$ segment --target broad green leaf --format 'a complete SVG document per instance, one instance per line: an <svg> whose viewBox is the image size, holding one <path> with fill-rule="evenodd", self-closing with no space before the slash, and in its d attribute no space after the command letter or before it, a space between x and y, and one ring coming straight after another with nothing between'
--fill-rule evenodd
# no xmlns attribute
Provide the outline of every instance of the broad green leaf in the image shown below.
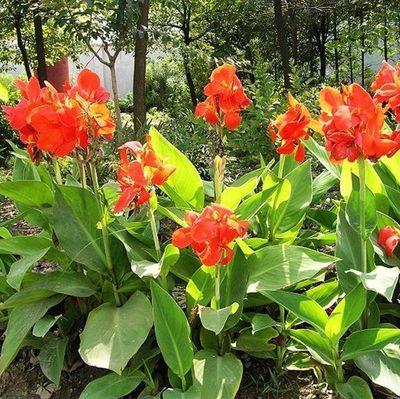
<svg viewBox="0 0 400 399"><path fill-rule="evenodd" d="M36 252L48 249L53 245L51 240L47 238L39 236L16 236L9 238L0 240L0 254L8 254L24 256L29 256Z"/></svg>
<svg viewBox="0 0 400 399"><path fill-rule="evenodd" d="M241 185L233 185L227 188L222 192L221 199L221 204L233 210L235 210L243 198L253 193L258 184L258 178L254 177Z"/></svg>
<svg viewBox="0 0 400 399"><path fill-rule="evenodd" d="M207 306L214 294L214 288L215 268L205 266L201 266L193 275L189 281L186 287L186 297L187 309L189 313L198 305Z"/></svg>
<svg viewBox="0 0 400 399"><path fill-rule="evenodd" d="M316 203L320 201L326 197L326 193L334 186L338 183L338 178L334 176L328 171L324 171L316 177L313 181L313 192L312 203Z"/></svg>
<svg viewBox="0 0 400 399"><path fill-rule="evenodd" d="M373 328L375 329L370 329L353 332L347 339L344 344L341 358L344 360L352 359L370 352L378 351L384 348L388 345L398 343L400 339L400 329L392 328Z"/></svg>
<svg viewBox="0 0 400 399"><path fill-rule="evenodd" d="M344 297L335 308L329 318L325 327L325 334L336 344L343 335L361 316L366 305L366 291L362 284L360 284Z"/></svg>
<svg viewBox="0 0 400 399"><path fill-rule="evenodd" d="M42 347L38 356L40 367L42 371L46 376L47 378L58 386L60 382L61 372L63 367L66 348L68 341L68 337L64 337L60 338L54 338L47 341Z"/></svg>
<svg viewBox="0 0 400 399"><path fill-rule="evenodd" d="M281 305L305 322L311 325L324 335L325 333L325 326L328 320L328 316L322 307L315 301L303 295L295 293L283 291L264 291L260 292L268 298Z"/></svg>
<svg viewBox="0 0 400 399"><path fill-rule="evenodd" d="M228 266L220 268L221 274L221 283L220 290L221 296L220 307L227 307L234 303L238 303L239 307L235 313L230 315L223 330L228 330L238 323L242 314L243 306L243 302L246 295L246 290L248 282L248 269L245 256L240 249L236 246L234 257Z"/></svg>
<svg viewBox="0 0 400 399"><path fill-rule="evenodd" d="M112 370L120 374L134 354L136 353L145 341L153 325L153 321L150 301L142 292L137 291L124 305L118 308L108 303L104 304L90 312L84 329L80 336L81 340L79 352L83 360L89 365Z"/></svg>
<svg viewBox="0 0 400 399"><path fill-rule="evenodd" d="M23 181L9 181L0 183L0 194L1 194L21 204L31 207L48 207L54 204L54 195L48 185L40 181L35 181L25 180Z"/></svg>
<svg viewBox="0 0 400 399"><path fill-rule="evenodd" d="M329 306L336 301L340 293L340 290L338 281L332 281L330 282L322 283L306 291L305 294L308 298L312 299L324 308Z"/></svg>
<svg viewBox="0 0 400 399"><path fill-rule="evenodd" d="M335 262L336 258L307 248L294 246L277 245L264 247L250 255L247 262L250 275L249 281L248 292L258 292L268 290L278 290L295 284L303 280L311 278L323 269Z"/></svg>
<svg viewBox="0 0 400 399"><path fill-rule="evenodd" d="M138 372L131 375L125 375L127 374L120 375L113 373L107 375L96 379L90 382L85 388L79 397L79 399L119 399L131 393L142 381L144 376Z"/></svg>
<svg viewBox="0 0 400 399"><path fill-rule="evenodd" d="M0 81L0 101L4 102L2 103L7 103L9 99L9 95L8 90Z"/></svg>
<svg viewBox="0 0 400 399"><path fill-rule="evenodd" d="M54 211L54 226L57 237L66 253L72 260L82 264L95 271L106 274L106 260L104 252L101 230L96 227L101 218L99 209L94 194L91 192L78 187L68 186L59 186L56 191Z"/></svg>
<svg viewBox="0 0 400 399"><path fill-rule="evenodd" d="M348 199L346 207L346 216L349 224L357 231L361 234L360 217L360 211L361 207L360 198L360 192L359 181L356 176L352 175L352 179L353 181L352 185L353 189ZM364 208L365 212L365 239L367 239L375 228L377 223L376 209L375 198L373 193L366 186L365 195L365 204Z"/></svg>
<svg viewBox="0 0 400 399"><path fill-rule="evenodd" d="M193 348L190 335L190 327L183 311L170 295L155 282L151 280L151 289L153 305L154 323L157 342L166 363L171 370L182 379L192 366L193 358Z"/></svg>
<svg viewBox="0 0 400 399"><path fill-rule="evenodd" d="M58 295L40 301L17 307L11 311L7 326L6 337L2 345L0 361L0 376L14 359L24 340L36 322L43 317L50 308L61 302L64 296Z"/></svg>
<svg viewBox="0 0 400 399"><path fill-rule="evenodd" d="M290 338L291 337L306 347L314 358L318 361L333 365L334 363L333 353L328 340L322 337L316 332L312 330L300 329L293 329L289 331Z"/></svg>
<svg viewBox="0 0 400 399"><path fill-rule="evenodd" d="M271 351L275 349L275 344L268 342L272 339L275 338L280 334L274 328L268 327L270 328L263 329L255 333L253 333L251 329L247 329L241 332L233 346L237 350L244 351L248 353L263 352Z"/></svg>
<svg viewBox="0 0 400 399"><path fill-rule="evenodd" d="M96 293L96 287L92 284L90 280L81 273L75 272L60 272L56 271L47 274L41 275L39 279L29 286L16 293L4 303L4 307L14 307L24 303L28 303L38 295L37 299L41 299L41 294L44 297L52 295L56 293L79 297L88 297Z"/></svg>
<svg viewBox="0 0 400 399"><path fill-rule="evenodd" d="M324 229L333 230L335 229L337 219L337 215L335 212L327 210L321 209L312 209L312 208L307 211L307 218L310 219L316 223Z"/></svg>
<svg viewBox="0 0 400 399"><path fill-rule="evenodd" d="M243 367L241 362L231 354L226 354L223 356L218 356L215 351L207 350L198 351L193 362L193 379L194 385L200 393L199 399L234 399L239 388L242 377Z"/></svg>
<svg viewBox="0 0 400 399"><path fill-rule="evenodd" d="M386 346L383 350L369 353L355 358L354 360L358 368L359 368L370 378L372 382L391 390L396 395L400 396L400 346L391 344Z"/></svg>
<svg viewBox="0 0 400 399"><path fill-rule="evenodd" d="M279 323L274 320L267 314L255 314L253 317L251 322L252 326L252 332L253 334L264 329L275 326Z"/></svg>
<svg viewBox="0 0 400 399"><path fill-rule="evenodd" d="M141 278L146 277L151 277L156 278L161 275L164 277L166 277L171 266L175 264L179 257L179 249L172 245L173 244L168 244L165 249L162 257L159 262L153 262L145 260L137 260L131 259L131 270L137 275Z"/></svg>
<svg viewBox="0 0 400 399"><path fill-rule="evenodd" d="M389 208L389 203L385 189L383 184L377 173L374 169L369 161L365 161L366 173L366 185L373 194L375 198L376 205L376 209L382 212L387 213ZM359 176L358 166L358 162L349 162L345 160L342 165L342 171L340 183L340 190L343 197L347 200L350 196L352 192L352 174Z"/></svg>
<svg viewBox="0 0 400 399"><path fill-rule="evenodd" d="M311 137L307 140L304 140L303 143L307 149L311 152L332 175L339 179L341 174L341 168L338 164L333 164L329 159L329 155L325 148L320 145Z"/></svg>
<svg viewBox="0 0 400 399"><path fill-rule="evenodd" d="M199 305L199 315L202 325L208 330L213 331L217 335L222 331L229 316L237 311L239 306L238 303L234 303L227 307L220 309L216 310L212 308Z"/></svg>
<svg viewBox="0 0 400 399"><path fill-rule="evenodd" d="M165 160L166 163L175 166L176 170L169 178L165 184L160 188L168 194L178 207L185 207L189 206L195 209L202 209L204 202L204 188L201 178L196 169L186 156L182 153L167 140L153 127L150 130L151 143L157 155Z"/></svg>
<svg viewBox="0 0 400 399"><path fill-rule="evenodd" d="M36 322L33 328L32 334L36 337L40 337L42 338L48 333L51 328L57 321L61 316L61 315L57 316L47 315L46 315L42 318Z"/></svg>
<svg viewBox="0 0 400 399"><path fill-rule="evenodd" d="M342 203L339 210L337 226L337 230L336 255L340 260L336 262L336 268L338 273L340 286L344 292L348 293L359 284L359 279L354 275L346 272L351 269L360 270L361 266L361 252L360 237L359 233L350 226L346 218L345 213L344 204ZM372 245L368 240L367 245L368 272L374 270L374 253Z"/></svg>
<svg viewBox="0 0 400 399"><path fill-rule="evenodd" d="M170 388L163 392L163 399L199 399L200 397L200 393L194 385L184 392L178 388L174 389Z"/></svg>
<svg viewBox="0 0 400 399"><path fill-rule="evenodd" d="M351 273L359 277L364 287L368 290L373 291L383 296L390 302L392 301L393 295L399 279L399 275L400 271L398 267L392 267L392 268L381 266L377 266L374 270L368 273L363 273L356 270L349 270L348 273Z"/></svg>
<svg viewBox="0 0 400 399"><path fill-rule="evenodd" d="M7 281L10 286L17 290L19 290L23 279L27 271L31 268L47 253L49 248L44 249L40 250L34 252L30 255L23 257L16 261L11 265L9 273L7 275Z"/></svg>
<svg viewBox="0 0 400 399"><path fill-rule="evenodd" d="M336 383L336 389L339 393L343 399L373 399L373 396L367 382L361 378L357 376L353 376L345 383Z"/></svg>

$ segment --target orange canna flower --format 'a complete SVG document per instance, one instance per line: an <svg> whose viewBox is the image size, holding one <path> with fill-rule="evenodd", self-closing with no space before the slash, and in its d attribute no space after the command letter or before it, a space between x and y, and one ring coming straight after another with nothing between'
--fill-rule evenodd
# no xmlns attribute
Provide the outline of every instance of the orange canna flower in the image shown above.
<svg viewBox="0 0 400 399"><path fill-rule="evenodd" d="M146 144L142 146L142 144L136 141L132 142L128 142L119 148L120 158L119 170L117 172L117 178L122 192L114 208L115 213L119 213L128 208L135 208L147 202L150 198L154 185L162 186L175 170L175 166L166 165L156 154L151 144L151 136L146 135Z"/></svg>
<svg viewBox="0 0 400 399"><path fill-rule="evenodd" d="M207 207L199 214L192 211L185 212L185 220L188 225L175 231L172 236L172 243L177 247L182 248L191 246L205 266L227 265L233 257L233 251L229 245L238 238L244 236L247 232L249 226L249 222L244 220L239 220L233 211L221 205L213 204Z"/></svg>
<svg viewBox="0 0 400 399"><path fill-rule="evenodd" d="M301 141L309 139L309 128L319 131L321 129L320 124L316 121L312 119L311 115L306 106L300 103L289 93L288 95L289 109L283 114L269 124L269 130L271 138L274 142L279 138L281 139L281 144L277 149L277 153L287 155L295 153L295 158L297 162L303 162L305 157L305 152L304 147Z"/></svg>
<svg viewBox="0 0 400 399"><path fill-rule="evenodd" d="M78 84L73 87L67 87L66 93L58 93L48 82L46 88L41 88L36 77L32 77L28 83L16 80L15 84L19 88L22 98L16 106L7 106L3 107L10 125L20 133L20 140L25 143L32 160L38 160L42 152L58 157L63 157L70 154L77 149L86 149L91 141L96 140L100 137L110 140L115 130L115 124L108 109L104 103L108 98L108 94L104 88L100 86L99 77L94 73L86 69L78 73Z"/></svg>
<svg viewBox="0 0 400 399"><path fill-rule="evenodd" d="M351 163L360 157L374 161L385 155L390 157L396 153L399 149L398 136L396 132L391 135L382 133L384 122L384 111L381 104L376 103L369 94L359 85L355 83L348 86L342 86L342 92L331 87L326 87L320 91L320 104L322 111L321 120L323 125L322 130L325 136L326 148L330 153L330 159L334 162L339 162L347 158Z"/></svg>
<svg viewBox="0 0 400 399"><path fill-rule="evenodd" d="M243 87L239 79L236 74L236 70L235 66L228 64L224 64L213 71L211 75L210 82L204 87L204 93L207 97L206 100L198 104L195 110L195 117L203 117L209 124L223 124L229 130L235 130L240 124L242 119L239 111L247 108L252 102L246 95Z"/></svg>
<svg viewBox="0 0 400 399"><path fill-rule="evenodd" d="M397 63L396 67L393 67L385 61L383 61L381 68L376 77L375 81L372 83L371 88L375 93L374 97L379 102L388 104L388 105L396 115L396 120L400 123L400 63Z"/></svg>
<svg viewBox="0 0 400 399"><path fill-rule="evenodd" d="M400 241L400 232L396 229L393 228L389 226L382 228L379 230L378 237L378 244L385 247L386 254L390 257L394 257L394 251Z"/></svg>

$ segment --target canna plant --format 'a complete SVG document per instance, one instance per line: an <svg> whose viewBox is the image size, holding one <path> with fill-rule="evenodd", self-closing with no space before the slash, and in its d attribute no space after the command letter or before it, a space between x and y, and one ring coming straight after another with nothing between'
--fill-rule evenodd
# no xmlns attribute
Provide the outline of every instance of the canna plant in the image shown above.
<svg viewBox="0 0 400 399"><path fill-rule="evenodd" d="M399 393L398 353L399 329L395 326L398 271L397 246L400 228L397 204L399 179L396 167L399 144L391 116L400 110L396 101L398 70L385 64L372 88L377 92L374 98L357 84L343 87L342 92L328 87L321 91L321 117L315 120L305 106L289 95L289 110L270 123L271 138L278 143L279 163L264 163L228 185L225 177L229 163L224 151L230 132L240 126L243 111L251 105L233 65L225 64L214 70L204 90L207 99L196 106L195 117L202 117L215 133L217 154L212 165L212 181L203 181L193 164L155 129L151 128L144 143L128 142L120 147L116 182L99 183L97 170L103 160L103 146L113 138L115 126L106 104L108 94L93 71L82 70L74 86L67 85L61 94L49 85L41 89L34 77L27 83L18 82L22 98L17 107L4 107L11 125L18 131L27 151L14 146L15 158L12 180L0 184L0 193L15 201L19 215L1 226L0 254L2 263L0 286L2 319L7 328L0 359L0 373L6 369L24 345L37 350L39 363L46 376L58 385L63 368L71 367L78 355L89 366L107 369L110 373L89 383L79 398L115 399L131 393L139 398L235 398L243 374L242 353L258 358L272 359L279 374L295 369L313 369L320 380L328 383L344 398L372 398L367 380L349 374L348 362L353 362L374 382ZM332 203L330 210L318 207L319 200L339 181L343 199ZM13 235L10 226L22 218L40 229L32 236ZM327 169L314 179L305 148ZM325 149L310 136L312 130L326 138ZM53 262L52 272L38 273L42 261ZM181 290L185 295L184 302L175 300ZM336 247L336 253L326 249L327 245Z"/></svg>

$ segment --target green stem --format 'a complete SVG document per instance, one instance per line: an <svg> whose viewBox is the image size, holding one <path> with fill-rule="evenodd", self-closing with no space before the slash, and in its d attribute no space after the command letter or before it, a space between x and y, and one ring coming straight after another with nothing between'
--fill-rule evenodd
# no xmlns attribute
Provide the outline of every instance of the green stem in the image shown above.
<svg viewBox="0 0 400 399"><path fill-rule="evenodd" d="M56 183L60 185L62 184L62 177L59 163L57 158L55 157L53 157L52 160L55 176Z"/></svg>
<svg viewBox="0 0 400 399"><path fill-rule="evenodd" d="M86 171L84 162L80 159L78 155L77 154L76 162L77 164L80 177L81 187L85 190L87 186L86 181Z"/></svg>
<svg viewBox="0 0 400 399"><path fill-rule="evenodd" d="M153 210L150 205L148 212L148 216L150 223L153 238L156 252L157 260L158 262L161 258L161 250L156 223L156 222Z"/></svg>
<svg viewBox="0 0 400 399"><path fill-rule="evenodd" d="M279 305L280 320L281 324L280 330L280 334L282 337L282 343L283 341L283 337L286 327L285 312L285 308L281 305ZM286 349L284 345L282 345L278 347L278 353L277 365L278 371L282 371L283 362L286 351Z"/></svg>
<svg viewBox="0 0 400 399"><path fill-rule="evenodd" d="M284 214L282 211L281 217L277 220L275 219L277 202L279 197L282 186L282 182L279 182L280 186L275 194L273 205L273 214L271 226L270 231L270 241L273 242L275 241L275 234L278 228ZM281 180L283 179L285 160L286 162L286 155L281 154L280 157L278 171L278 179Z"/></svg>
<svg viewBox="0 0 400 399"><path fill-rule="evenodd" d="M95 166L90 161L89 166L93 187L100 212L101 218L101 226L103 243L105 251L106 261L106 265L109 272L111 276L113 283L113 291L117 306L121 306L121 303L117 289L117 285L115 276L114 272L110 246L109 235L108 229L105 220L105 214L104 209L101 198L99 185L98 181L97 172Z"/></svg>
<svg viewBox="0 0 400 399"><path fill-rule="evenodd" d="M360 216L360 239L361 261L361 272L366 273L368 272L367 259L367 240L366 225L365 212L366 190L366 180L365 176L366 172L365 161L361 156L358 161L359 169L359 180L360 184L359 195L360 210L359 208ZM365 308L362 315L362 322L363 328L368 328L368 310L369 309Z"/></svg>
<svg viewBox="0 0 400 399"><path fill-rule="evenodd" d="M221 303L220 296L221 273L221 266L216 264L215 269L215 302L216 310L220 310ZM218 345L218 352L221 356L222 355L223 347L223 333L221 333L217 335Z"/></svg>

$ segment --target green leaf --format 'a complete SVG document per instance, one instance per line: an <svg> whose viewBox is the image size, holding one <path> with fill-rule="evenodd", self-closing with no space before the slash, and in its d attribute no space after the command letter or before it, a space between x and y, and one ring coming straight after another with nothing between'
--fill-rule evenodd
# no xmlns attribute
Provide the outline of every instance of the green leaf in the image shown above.
<svg viewBox="0 0 400 399"><path fill-rule="evenodd" d="M302 281L313 277L320 271L335 262L336 258L307 248L294 246L278 245L274 246L268 246L256 251L249 257L247 262L250 274L248 292L258 292L268 290L276 290L290 286Z"/></svg>
<svg viewBox="0 0 400 399"><path fill-rule="evenodd" d="M346 216L349 224L356 230L361 234L360 221L360 211L361 207L360 200L360 192L359 181L356 176L352 175L352 179L353 181L352 186L353 188L348 200L346 207ZM375 198L372 192L366 186L365 193L365 207L364 205L365 212L365 239L367 239L375 228L377 223L376 206L375 202Z"/></svg>
<svg viewBox="0 0 400 399"><path fill-rule="evenodd" d="M326 194L333 186L337 184L338 178L334 176L328 171L324 171L315 178L313 182L313 192L312 203L316 203L324 199L325 199Z"/></svg>
<svg viewBox="0 0 400 399"><path fill-rule="evenodd" d="M366 291L363 286L360 284L344 297L335 308L329 318L325 327L325 334L336 344L343 335L361 316L366 305Z"/></svg>
<svg viewBox="0 0 400 399"><path fill-rule="evenodd" d="M72 260L82 264L95 271L105 274L107 270L101 232L97 227L97 223L100 221L101 217L94 194L89 191L78 187L68 186L60 186L56 189L54 212L54 226L57 237L66 253Z"/></svg>
<svg viewBox="0 0 400 399"><path fill-rule="evenodd" d="M190 336L190 328L185 315L180 307L168 293L152 280L151 283L151 289L153 305L154 323L157 342L166 363L171 370L182 379L192 366L193 356L193 348Z"/></svg>
<svg viewBox="0 0 400 399"><path fill-rule="evenodd" d="M21 346L25 338L35 323L44 316L49 309L63 300L64 296L58 295L40 301L17 307L11 311L7 325L6 336L1 349L0 366L0 376L13 360Z"/></svg>
<svg viewBox="0 0 400 399"><path fill-rule="evenodd" d="M386 346L383 350L369 353L355 358L354 360L358 368L368 375L372 382L391 390L395 395L400 395L400 346L391 344Z"/></svg>
<svg viewBox="0 0 400 399"><path fill-rule="evenodd" d="M238 303L234 303L227 307L220 309L216 310L209 307L206 307L199 305L199 314L202 325L208 330L213 331L217 336L221 332L224 327L229 316L237 311L239 306Z"/></svg>
<svg viewBox="0 0 400 399"><path fill-rule="evenodd" d="M186 287L186 297L187 309L189 313L198 305L207 306L214 294L214 288L215 268L205 266L201 266L193 275L189 281Z"/></svg>
<svg viewBox="0 0 400 399"><path fill-rule="evenodd" d="M348 293L359 284L359 280L355 275L345 272L351 269L359 270L361 266L361 255L360 234L350 226L346 218L345 213L344 204L342 203L339 210L337 228L336 256L341 260L336 262L336 268L338 273L340 285L344 292ZM368 272L374 270L374 252L371 244L368 240L367 245Z"/></svg>
<svg viewBox="0 0 400 399"><path fill-rule="evenodd" d="M394 267L390 268L382 266L377 266L374 270L368 273L363 273L359 271L355 270L349 270L348 273L351 273L359 277L364 287L368 290L373 291L383 296L390 302L392 301L393 295L399 279L399 275L400 271L398 267Z"/></svg>
<svg viewBox="0 0 400 399"><path fill-rule="evenodd" d="M389 344L397 343L400 339L400 329L390 328L375 328L353 332L345 341L341 358L344 360L352 359L370 352L379 351Z"/></svg>
<svg viewBox="0 0 400 399"><path fill-rule="evenodd" d="M226 354L223 356L218 356L213 350L202 350L197 352L193 364L193 375L194 385L200 393L199 399L211 399L213 398L234 399L239 388L242 377L243 368L241 362L231 354Z"/></svg>
<svg viewBox="0 0 400 399"><path fill-rule="evenodd" d="M56 293L79 297L88 297L92 295L96 292L96 288L87 277L80 273L76 272L59 272L57 271L42 275L38 280L28 287L23 289L15 294L5 301L4 306L7 307L14 307L24 303L28 303L35 298L47 297Z"/></svg>
<svg viewBox="0 0 400 399"><path fill-rule="evenodd" d="M58 386L60 382L61 374L64 362L64 357L68 340L67 336L62 338L55 338L47 341L41 349L38 358L41 370L47 378Z"/></svg>
<svg viewBox="0 0 400 399"><path fill-rule="evenodd" d="M289 331L289 335L294 339L299 342L306 347L314 358L320 362L329 364L334 365L334 359L332 353L332 349L329 344L329 341L320 336L318 333L312 330L300 329L294 329Z"/></svg>
<svg viewBox="0 0 400 399"><path fill-rule="evenodd" d="M85 388L79 397L79 399L118 399L127 395L137 388L143 379L143 375L138 372L131 375L120 375L113 373L107 375L96 379L90 382Z"/></svg>
<svg viewBox="0 0 400 399"><path fill-rule="evenodd" d="M315 301L303 295L295 293L283 291L263 291L261 293L275 302L283 306L288 310L296 315L300 319L316 328L320 332L325 336L325 326L328 320L328 316L322 307Z"/></svg>
<svg viewBox="0 0 400 399"><path fill-rule="evenodd" d="M252 332L253 334L264 329L275 326L279 323L274 320L267 314L255 314L253 317L251 322L252 326Z"/></svg>
<svg viewBox="0 0 400 399"><path fill-rule="evenodd" d="M51 315L45 315L45 316L36 322L33 328L32 334L36 337L38 337L42 338L48 333L51 328L57 321L61 316L61 315L55 317Z"/></svg>
<svg viewBox="0 0 400 399"><path fill-rule="evenodd" d="M40 181L22 180L24 181L9 181L0 183L0 194L1 194L21 204L31 207L41 207L52 206L54 203L54 197L53 193L48 185Z"/></svg>
<svg viewBox="0 0 400 399"><path fill-rule="evenodd" d="M175 166L176 170L169 178L165 184L160 188L168 194L178 207L183 207L185 208L189 206L195 209L202 209L204 202L204 187L200 176L196 169L186 156L182 153L167 140L152 126L150 129L151 142L158 156L165 159L166 163Z"/></svg>
<svg viewBox="0 0 400 399"><path fill-rule="evenodd" d="M271 339L276 338L279 334L275 329L270 327L254 333L249 328L241 332L233 346L235 350L239 350L247 352L247 353L264 352L270 351L275 349L275 344L269 342Z"/></svg>
<svg viewBox="0 0 400 399"><path fill-rule="evenodd" d="M258 177L254 177L240 185L233 185L228 187L224 190L221 195L221 204L233 210L235 210L243 198L253 193L258 184Z"/></svg>
<svg viewBox="0 0 400 399"><path fill-rule="evenodd" d="M9 95L8 90L0 81L0 99L3 103L7 103L9 99Z"/></svg>
<svg viewBox="0 0 400 399"><path fill-rule="evenodd" d="M80 336L81 340L79 352L83 360L88 364L93 366L112 370L120 374L134 354L136 353L145 341L153 325L153 321L150 301L142 292L138 291L132 295L124 305L118 308L108 303L104 304L90 312L84 329Z"/></svg>
<svg viewBox="0 0 400 399"><path fill-rule="evenodd" d="M334 164L330 161L328 153L325 148L320 145L311 137L307 140L304 140L303 143L308 150L313 154L330 173L334 176L339 179L341 175L341 168L338 164Z"/></svg>
<svg viewBox="0 0 400 399"><path fill-rule="evenodd" d="M163 399L199 399L200 395L200 394L196 387L194 385L184 392L177 388L175 389L170 388L164 391L163 394Z"/></svg>
<svg viewBox="0 0 400 399"><path fill-rule="evenodd" d="M16 261L11 265L9 273L7 275L7 280L8 284L16 290L20 289L21 284L26 272L30 269L47 253L49 248L46 248L41 250L34 252L30 255L23 257Z"/></svg>
<svg viewBox="0 0 400 399"><path fill-rule="evenodd" d="M373 396L367 382L361 378L357 376L353 376L345 383L336 383L336 389L343 399L373 399Z"/></svg>
<svg viewBox="0 0 400 399"><path fill-rule="evenodd" d="M6 239L0 239L0 254L8 254L24 256L29 256L36 252L49 249L52 245L52 241L48 238L36 236L17 236Z"/></svg>

